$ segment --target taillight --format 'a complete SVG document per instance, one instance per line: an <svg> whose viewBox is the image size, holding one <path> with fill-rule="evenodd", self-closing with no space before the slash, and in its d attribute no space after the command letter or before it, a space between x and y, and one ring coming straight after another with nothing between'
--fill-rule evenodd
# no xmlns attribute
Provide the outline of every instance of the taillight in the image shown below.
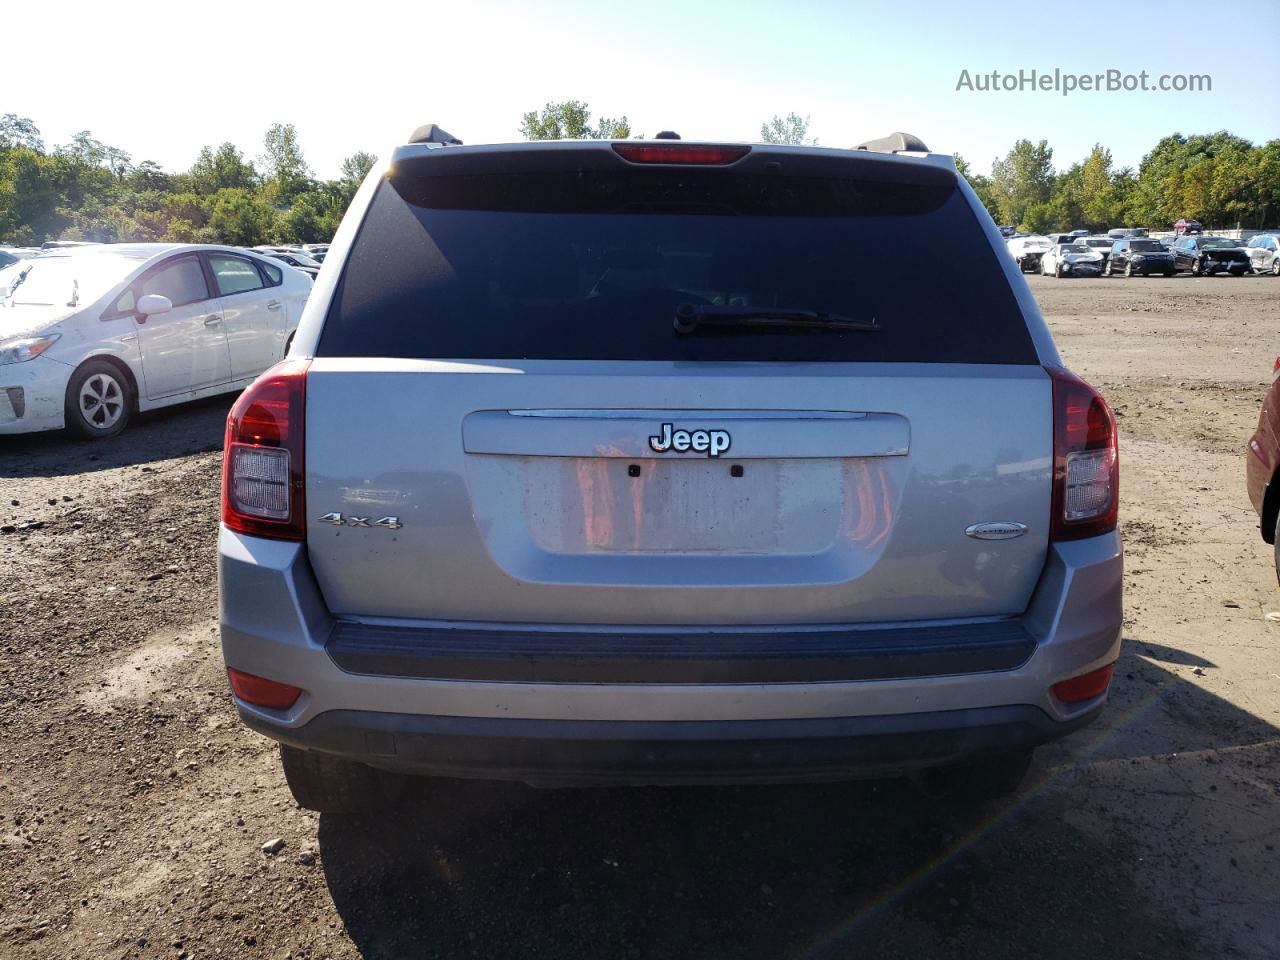
<svg viewBox="0 0 1280 960"><path fill-rule="evenodd" d="M1082 702L1096 698L1107 690L1113 674L1115 666L1114 662L1098 669L1054 684L1051 689L1054 695L1063 702L1068 704Z"/></svg>
<svg viewBox="0 0 1280 960"><path fill-rule="evenodd" d="M622 158L632 163L649 164L726 165L733 163L750 153L751 147L747 145L721 145L703 146L679 143L659 144L613 143L613 148Z"/></svg>
<svg viewBox="0 0 1280 960"><path fill-rule="evenodd" d="M295 703L303 691L297 687L228 668L229 683L236 697L251 704L274 709L287 709Z"/></svg>
<svg viewBox="0 0 1280 960"><path fill-rule="evenodd" d="M1053 493L1050 532L1052 540L1071 540L1095 536L1115 530L1118 518L1119 476L1117 432L1114 418L1106 403L1095 389L1067 369L1049 367L1048 371L1053 383L1054 425Z"/></svg>
<svg viewBox="0 0 1280 960"><path fill-rule="evenodd" d="M305 540L304 467L304 419L306 375L310 360L287 360L269 369L244 391L229 413L225 432L222 502L222 521L230 530L258 536L288 540Z"/></svg>

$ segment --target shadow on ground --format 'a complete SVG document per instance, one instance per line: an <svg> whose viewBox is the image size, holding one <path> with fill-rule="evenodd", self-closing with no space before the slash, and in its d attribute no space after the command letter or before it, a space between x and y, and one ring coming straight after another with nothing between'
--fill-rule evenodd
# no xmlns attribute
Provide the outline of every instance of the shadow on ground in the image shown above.
<svg viewBox="0 0 1280 960"><path fill-rule="evenodd" d="M1151 783L1149 727L1160 725L1158 744L1185 739L1206 750L1274 740L1276 729L1157 667L1144 651L1126 650L1117 675L1116 704L1097 726L1042 754L1022 795L1010 804L966 809L929 797L907 780L776 787L540 791L510 784L420 783L405 814L393 822L322 817L319 836L326 879L348 933L365 958L420 956L639 958L916 957L1046 958L1203 956L1196 917L1164 908L1138 881L1153 878L1140 856L1126 804L1145 805L1156 821L1169 800L1125 795L1128 783ZM1095 760L1109 771L1103 790L1087 765ZM1240 956L1230 944L1216 943L1213 956ZM1160 659L1191 663L1167 648Z"/></svg>
<svg viewBox="0 0 1280 960"><path fill-rule="evenodd" d="M52 477L82 475L108 469L145 464L220 449L223 443L226 416L237 395L228 394L140 414L120 436L104 440L90 441L77 438L64 431L6 436L0 436L0 477Z"/></svg>

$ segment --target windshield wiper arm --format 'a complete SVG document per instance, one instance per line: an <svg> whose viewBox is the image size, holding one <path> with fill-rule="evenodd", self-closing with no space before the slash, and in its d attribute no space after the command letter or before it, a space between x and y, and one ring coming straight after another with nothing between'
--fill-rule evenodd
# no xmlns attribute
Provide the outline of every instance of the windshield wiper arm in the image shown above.
<svg viewBox="0 0 1280 960"><path fill-rule="evenodd" d="M874 319L864 320L827 312L798 308L776 307L749 307L706 305L683 303L677 307L673 323L676 332L684 334L693 333L698 326L763 326L819 328L842 332L875 332L881 327Z"/></svg>

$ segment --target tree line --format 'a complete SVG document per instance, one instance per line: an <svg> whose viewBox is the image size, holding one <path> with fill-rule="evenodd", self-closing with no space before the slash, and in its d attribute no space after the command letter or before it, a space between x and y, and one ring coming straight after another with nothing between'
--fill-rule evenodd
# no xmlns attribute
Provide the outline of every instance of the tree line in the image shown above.
<svg viewBox="0 0 1280 960"><path fill-rule="evenodd" d="M991 176L974 175L962 157L955 160L996 222L1036 233L1079 228L1102 230L1116 226L1144 226L1169 229L1178 218L1198 219L1208 229L1280 227L1280 138L1258 146L1225 130L1216 133L1186 136L1176 132L1161 139L1135 169L1114 167L1110 150L1098 143L1086 157L1063 170L1054 169L1052 148L1044 141L1019 140L1005 156L994 161Z"/></svg>
<svg viewBox="0 0 1280 960"><path fill-rule="evenodd" d="M357 188L378 158L361 150L344 159L338 179L317 180L303 154L294 125L276 123L265 132L260 157L250 160L232 142L202 148L189 170L171 174L152 161L134 162L128 151L97 141L88 130L49 150L32 120L9 113L0 118L0 243L31 246L53 238L110 241L212 242L239 245L329 241ZM1180 217L1197 218L1208 228L1280 226L1280 139L1260 145L1223 131L1201 135L1170 134L1159 141L1136 168L1115 168L1110 151L1099 143L1084 159L1058 171L1048 141L1019 140L1005 156L995 159L990 176L975 174L963 157L955 156L957 166L996 221L1033 232L1132 225L1167 227ZM587 103L571 99L522 114L519 133L529 140L573 138L625 139L636 136L626 115L593 119ZM817 144L810 134L810 118L791 113L766 119L757 138L766 143Z"/></svg>
<svg viewBox="0 0 1280 960"><path fill-rule="evenodd" d="M76 134L69 143L47 149L38 128L30 119L7 114L0 118L0 244L33 245L52 239L124 241L205 242L250 246L258 244L320 242L331 238L359 184L378 158L361 151L343 160L339 179L317 181L305 159L292 124L274 124L264 133L262 156L255 163L230 142L204 147L186 172L168 173L151 160L134 163L128 151L97 141L88 130Z"/></svg>

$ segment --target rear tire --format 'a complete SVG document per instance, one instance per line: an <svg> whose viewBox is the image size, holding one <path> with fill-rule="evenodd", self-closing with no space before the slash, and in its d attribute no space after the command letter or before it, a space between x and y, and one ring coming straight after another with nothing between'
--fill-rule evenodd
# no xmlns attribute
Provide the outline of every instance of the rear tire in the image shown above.
<svg viewBox="0 0 1280 960"><path fill-rule="evenodd" d="M280 744L280 754L286 781L295 800L301 807L322 813L339 814L368 814L384 812L396 808L407 779L337 756Z"/></svg>
<svg viewBox="0 0 1280 960"><path fill-rule="evenodd" d="M1033 749L978 754L961 762L927 770L919 778L922 787L932 796L965 804L979 804L1004 799L1016 793L1028 770L1033 756Z"/></svg>
<svg viewBox="0 0 1280 960"><path fill-rule="evenodd" d="M129 425L135 406L135 398L129 380L116 365L104 360L89 360L76 370L69 381L64 399L64 418L67 429L75 435L88 439L106 439L120 434Z"/></svg>
<svg viewBox="0 0 1280 960"><path fill-rule="evenodd" d="M1127 262L1125 266L1123 274L1125 278L1131 278L1133 275L1133 268L1131 262Z"/></svg>

